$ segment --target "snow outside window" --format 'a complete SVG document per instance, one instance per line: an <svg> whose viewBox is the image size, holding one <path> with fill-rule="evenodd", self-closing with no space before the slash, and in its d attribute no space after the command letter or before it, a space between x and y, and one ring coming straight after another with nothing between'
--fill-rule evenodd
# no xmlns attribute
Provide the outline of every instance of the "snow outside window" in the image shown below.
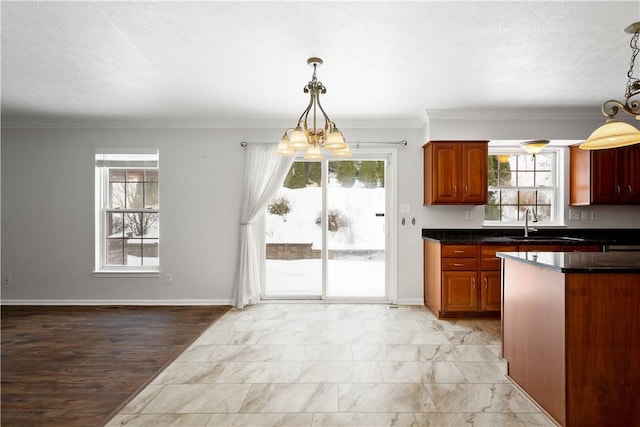
<svg viewBox="0 0 640 427"><path fill-rule="evenodd" d="M489 152L488 161L488 201L485 207L485 225L498 225L521 224L524 220L524 215L527 208L532 208L537 216L539 224L556 224L558 216L557 152L543 152L536 155L525 154L521 152L497 151Z"/></svg>
<svg viewBox="0 0 640 427"><path fill-rule="evenodd" d="M159 155L157 150L135 150L128 152L100 152L96 154L96 272L159 272Z"/></svg>

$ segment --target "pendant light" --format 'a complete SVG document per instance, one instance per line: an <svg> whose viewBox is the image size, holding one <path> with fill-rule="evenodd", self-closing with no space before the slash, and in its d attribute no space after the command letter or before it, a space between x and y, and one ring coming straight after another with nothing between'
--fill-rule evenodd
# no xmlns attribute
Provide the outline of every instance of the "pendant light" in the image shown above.
<svg viewBox="0 0 640 427"><path fill-rule="evenodd" d="M588 139L579 146L581 149L592 150L606 149L626 146L640 143L640 131L635 127L629 124L618 121L614 119L617 114L621 109L628 114L634 116L640 120L640 100L632 100L633 97L640 94L640 78L633 76L636 58L640 50L638 46L638 41L640 34L640 21L625 28L625 32L633 35L630 42L632 53L625 95L625 103L615 100L609 100L604 103L601 110L606 119L606 123L597 129L590 135Z"/></svg>

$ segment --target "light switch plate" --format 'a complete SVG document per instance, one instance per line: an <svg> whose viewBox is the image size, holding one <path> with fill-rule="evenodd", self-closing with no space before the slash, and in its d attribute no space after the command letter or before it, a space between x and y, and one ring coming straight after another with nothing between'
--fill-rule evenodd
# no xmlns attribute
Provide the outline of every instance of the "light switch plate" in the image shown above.
<svg viewBox="0 0 640 427"><path fill-rule="evenodd" d="M411 212L411 205L408 203L401 203L400 206L400 213L404 213L407 214Z"/></svg>

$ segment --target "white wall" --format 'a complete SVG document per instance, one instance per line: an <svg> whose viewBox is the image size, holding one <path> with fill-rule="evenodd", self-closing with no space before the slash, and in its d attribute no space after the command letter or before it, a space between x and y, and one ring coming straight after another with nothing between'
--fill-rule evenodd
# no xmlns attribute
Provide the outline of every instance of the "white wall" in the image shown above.
<svg viewBox="0 0 640 427"><path fill-rule="evenodd" d="M2 271L12 273L13 284L1 286L3 302L99 302L230 303L238 240L238 220L245 152L238 143L243 140L258 142L279 139L281 129L3 129L1 150L2 220ZM173 274L173 285L164 285L161 278L95 278L92 274L94 258L94 149L106 147L151 147L160 149L162 219L161 226L161 252L162 272ZM410 203L411 214L398 213L398 299L400 303L419 303L422 299L422 228L481 228L483 207L426 207L422 205L422 146L426 139L518 139L541 138L581 139L600 124L594 121L517 121L474 121L432 120L426 129L342 129L350 141L394 141L406 139L409 145L398 150L398 203ZM598 220L570 222L569 227L640 227L640 206L628 207L598 207ZM464 213L472 209L473 218L466 221ZM405 216L406 226L399 224Z"/></svg>

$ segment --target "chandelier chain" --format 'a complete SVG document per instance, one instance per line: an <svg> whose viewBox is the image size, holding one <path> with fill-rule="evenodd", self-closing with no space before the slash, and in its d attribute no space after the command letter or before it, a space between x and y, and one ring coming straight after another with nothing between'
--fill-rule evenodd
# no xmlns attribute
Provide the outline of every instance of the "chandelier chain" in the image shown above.
<svg viewBox="0 0 640 427"><path fill-rule="evenodd" d="M630 62L630 67L627 75L628 79L625 96L628 99L637 94L640 93L640 78L637 78L633 75L636 58L640 50L638 46L638 40L640 35L640 31L636 31L633 36L630 42L630 46L632 49L632 54Z"/></svg>

